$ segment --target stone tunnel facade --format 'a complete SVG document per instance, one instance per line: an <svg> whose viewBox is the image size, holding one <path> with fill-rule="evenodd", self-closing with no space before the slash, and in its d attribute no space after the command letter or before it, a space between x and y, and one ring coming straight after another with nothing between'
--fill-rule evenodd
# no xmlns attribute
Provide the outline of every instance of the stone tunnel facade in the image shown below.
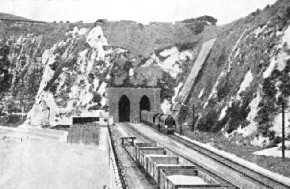
<svg viewBox="0 0 290 189"><path fill-rule="evenodd" d="M109 110L110 116L113 116L114 121L117 122L123 121L120 116L121 114L121 116L125 113L122 111L128 111L128 121L133 122L139 122L140 120L140 110L142 105L142 101L149 99L149 103L150 111L161 112L160 103L160 89L158 88L107 88L106 91L108 95L109 103ZM130 104L125 104L125 108L124 106L123 99L126 99L124 100ZM118 106L123 106L123 109L122 107Z"/></svg>

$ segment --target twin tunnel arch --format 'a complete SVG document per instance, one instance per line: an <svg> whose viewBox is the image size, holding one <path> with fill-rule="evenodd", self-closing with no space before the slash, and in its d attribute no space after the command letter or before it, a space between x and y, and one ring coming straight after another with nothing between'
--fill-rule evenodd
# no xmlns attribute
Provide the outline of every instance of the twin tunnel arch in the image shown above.
<svg viewBox="0 0 290 189"><path fill-rule="evenodd" d="M130 102L129 98L125 95L123 95L120 99L118 103L119 121L120 122L129 122L130 120ZM141 116L141 112L142 110L146 110L150 111L150 99L145 95L143 95L139 103L139 108L140 106L139 112L139 116Z"/></svg>
<svg viewBox="0 0 290 189"><path fill-rule="evenodd" d="M160 112L161 111L160 106L160 88L134 88L118 87L120 88L114 87L110 87L105 90L108 95L109 107L109 114L113 117L114 121L119 122L140 122L140 114L142 110L147 110L151 111Z"/></svg>

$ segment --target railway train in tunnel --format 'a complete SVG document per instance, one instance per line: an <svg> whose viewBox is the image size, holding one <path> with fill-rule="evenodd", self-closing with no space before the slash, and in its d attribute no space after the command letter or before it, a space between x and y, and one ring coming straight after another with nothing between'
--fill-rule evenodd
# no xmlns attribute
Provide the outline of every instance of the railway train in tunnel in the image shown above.
<svg viewBox="0 0 290 189"><path fill-rule="evenodd" d="M141 122L142 122L153 127L157 128L159 131L170 134L173 134L176 129L176 122L174 118L170 115L165 115L167 114L160 113L144 110L142 110L141 113Z"/></svg>

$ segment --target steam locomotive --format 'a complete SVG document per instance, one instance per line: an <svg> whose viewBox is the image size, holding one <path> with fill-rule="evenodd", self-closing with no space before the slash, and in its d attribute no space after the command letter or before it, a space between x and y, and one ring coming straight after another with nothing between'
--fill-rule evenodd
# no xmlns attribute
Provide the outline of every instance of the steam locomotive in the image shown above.
<svg viewBox="0 0 290 189"><path fill-rule="evenodd" d="M160 131L165 133L172 134L173 134L176 129L176 123L174 119L171 115L166 115L161 113L146 111L148 110L142 110L141 113L141 121L146 124L156 128Z"/></svg>

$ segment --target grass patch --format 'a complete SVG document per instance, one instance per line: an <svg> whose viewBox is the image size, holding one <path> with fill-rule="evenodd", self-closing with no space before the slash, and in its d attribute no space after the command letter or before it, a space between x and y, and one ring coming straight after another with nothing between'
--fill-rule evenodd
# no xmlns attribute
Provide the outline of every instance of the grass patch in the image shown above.
<svg viewBox="0 0 290 189"><path fill-rule="evenodd" d="M9 114L11 115L4 116L0 116L1 120L0 118L0 124L1 126L14 127L18 127L18 126L23 124L26 120L26 116L24 117L19 115Z"/></svg>

